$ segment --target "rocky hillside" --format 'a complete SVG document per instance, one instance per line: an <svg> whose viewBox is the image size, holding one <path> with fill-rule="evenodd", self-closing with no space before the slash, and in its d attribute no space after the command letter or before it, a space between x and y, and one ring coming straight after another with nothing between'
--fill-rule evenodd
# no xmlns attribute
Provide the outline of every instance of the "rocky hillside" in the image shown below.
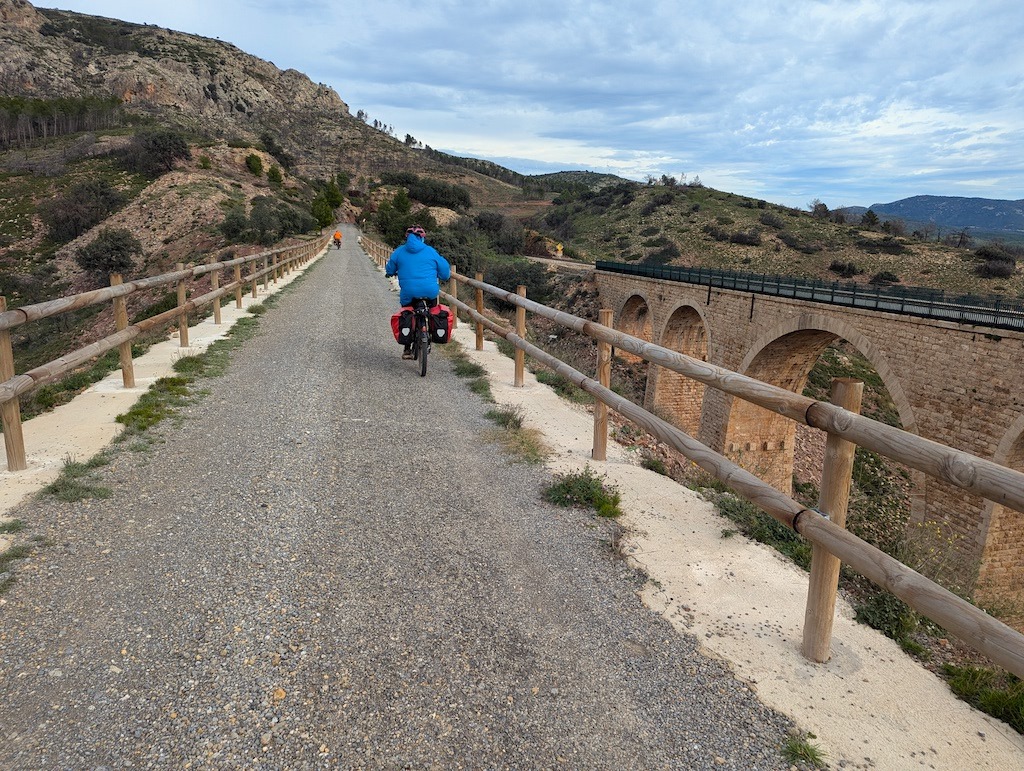
<svg viewBox="0 0 1024 771"><path fill-rule="evenodd" d="M292 69L284 71L225 42L150 26L55 10L37 9L24 0L0 0L0 91L4 96L40 99L112 95L122 100L127 110L210 137L254 142L268 131L294 160L293 172L312 178L326 178L343 167L353 174L372 173L376 168L409 164L416 156L402 143L358 121L335 91Z"/></svg>

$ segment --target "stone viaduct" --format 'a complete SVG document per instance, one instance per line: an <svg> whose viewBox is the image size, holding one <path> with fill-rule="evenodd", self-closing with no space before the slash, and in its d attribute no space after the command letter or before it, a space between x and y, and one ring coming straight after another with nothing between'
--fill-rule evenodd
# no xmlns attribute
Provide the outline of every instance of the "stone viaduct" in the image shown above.
<svg viewBox="0 0 1024 771"><path fill-rule="evenodd" d="M799 393L821 352L836 340L846 340L872 364L892 397L905 430L1017 470L1024 470L1024 334L955 323L598 270L595 274L603 307L614 309L617 329L673 350ZM1024 618L1024 515L912 470L911 523L937 523L956 551L961 574L980 602L1010 615L1017 626ZM785 492L791 492L795 425L785 418L651 364L646 387L645 406Z"/></svg>

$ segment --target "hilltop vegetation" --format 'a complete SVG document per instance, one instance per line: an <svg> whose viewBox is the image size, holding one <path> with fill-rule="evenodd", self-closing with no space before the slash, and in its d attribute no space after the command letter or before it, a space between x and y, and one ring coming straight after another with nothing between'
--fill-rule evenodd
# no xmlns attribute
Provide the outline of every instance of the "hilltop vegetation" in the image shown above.
<svg viewBox="0 0 1024 771"><path fill-rule="evenodd" d="M1015 263L1022 253L1020 247L994 242L978 246L967 236L961 245L935 240L934 233L909 233L901 220L865 217L852 223L818 205L812 211L789 208L693 184L643 184L621 181L595 190L561 193L551 208L532 219L533 228L567 245L567 255L587 263L602 260L650 265L674 265L788 275L830 281L842 280L868 285L900 284L938 288L953 292L1021 296L1024 285ZM994 258L1011 269L985 270L983 266Z"/></svg>

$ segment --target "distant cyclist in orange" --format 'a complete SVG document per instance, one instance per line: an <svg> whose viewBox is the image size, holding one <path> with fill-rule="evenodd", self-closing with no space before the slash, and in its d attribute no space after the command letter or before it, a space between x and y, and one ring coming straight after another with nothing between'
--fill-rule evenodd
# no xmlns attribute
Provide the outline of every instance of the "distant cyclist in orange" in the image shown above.
<svg viewBox="0 0 1024 771"><path fill-rule="evenodd" d="M340 230L336 230L333 236L333 240L336 248L340 250L342 239L342 234Z"/></svg>

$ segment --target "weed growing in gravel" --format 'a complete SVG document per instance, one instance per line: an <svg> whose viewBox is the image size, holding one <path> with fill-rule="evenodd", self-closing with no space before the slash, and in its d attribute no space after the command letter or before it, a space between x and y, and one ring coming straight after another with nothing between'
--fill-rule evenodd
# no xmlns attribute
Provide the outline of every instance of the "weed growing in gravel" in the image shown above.
<svg viewBox="0 0 1024 771"><path fill-rule="evenodd" d="M151 387L127 412L117 416L116 421L124 425L127 429L117 438L122 441L129 436L145 431L175 413L177 409L185 404L190 396L189 385L193 379L183 376L172 376L158 379Z"/></svg>
<svg viewBox="0 0 1024 771"><path fill-rule="evenodd" d="M471 391L481 397L486 401L493 402L494 400L493 395L491 391L489 382L484 376L470 381L469 386Z"/></svg>
<svg viewBox="0 0 1024 771"><path fill-rule="evenodd" d="M0 534L12 534L17 533L23 530L25 526L23 521L18 519L14 519L6 522L0 523Z"/></svg>
<svg viewBox="0 0 1024 771"><path fill-rule="evenodd" d="M440 349L451 359L453 371L457 376L469 379L469 389L489 402L494 402L494 400L486 374L486 370L467 355L458 343L449 343Z"/></svg>
<svg viewBox="0 0 1024 771"><path fill-rule="evenodd" d="M174 414L199 393L195 389L196 379L221 376L226 369L232 352L255 334L258 324L255 318L242 318L234 325L225 338L217 341L201 354L182 357L174 363L173 368L177 375L159 379L127 412L117 416L116 420L125 426L125 430L116 441L124 441L130 437L134 438Z"/></svg>
<svg viewBox="0 0 1024 771"><path fill-rule="evenodd" d="M69 457L64 458L64 466L61 473L55 481L43 488L40 494L52 496L63 502L72 502L90 498L108 498L113 493L109 488L96 484L97 476L93 471L109 463L109 456L105 453L100 453L84 463L74 461Z"/></svg>
<svg viewBox="0 0 1024 771"><path fill-rule="evenodd" d="M13 576L8 572L11 564L17 560L27 558L31 553L31 548L26 545L15 545L0 553L0 595L14 582Z"/></svg>
<svg viewBox="0 0 1024 771"><path fill-rule="evenodd" d="M200 355L189 355L181 358L173 363L172 368L174 371L186 376L192 376L201 375L205 368L205 363Z"/></svg>
<svg viewBox="0 0 1024 771"><path fill-rule="evenodd" d="M484 367L464 356L461 356L453 360L453 371L457 376L467 378L477 378L485 375L486 371Z"/></svg>
<svg viewBox="0 0 1024 771"><path fill-rule="evenodd" d="M522 408L516 405L502 405L488 411L485 416L493 421L503 428L514 430L522 428L524 419Z"/></svg>
<svg viewBox="0 0 1024 771"><path fill-rule="evenodd" d="M489 436L500 443L508 453L530 463L542 463L550 451L543 441L541 432L535 429L523 427L524 416L521 408L514 405L502 405L486 412L486 416L504 430L495 432Z"/></svg>
<svg viewBox="0 0 1024 771"><path fill-rule="evenodd" d="M824 757L825 753L807 739L817 737L810 733L806 736L790 736L786 741L783 747L783 754L786 761L795 764L807 764L815 768L825 768Z"/></svg>
<svg viewBox="0 0 1024 771"><path fill-rule="evenodd" d="M620 507L621 497L615 486L607 486L602 479L588 465L581 471L557 475L556 481L544 490L543 496L547 501L560 506L580 506L594 509L600 517L618 517L623 513Z"/></svg>

